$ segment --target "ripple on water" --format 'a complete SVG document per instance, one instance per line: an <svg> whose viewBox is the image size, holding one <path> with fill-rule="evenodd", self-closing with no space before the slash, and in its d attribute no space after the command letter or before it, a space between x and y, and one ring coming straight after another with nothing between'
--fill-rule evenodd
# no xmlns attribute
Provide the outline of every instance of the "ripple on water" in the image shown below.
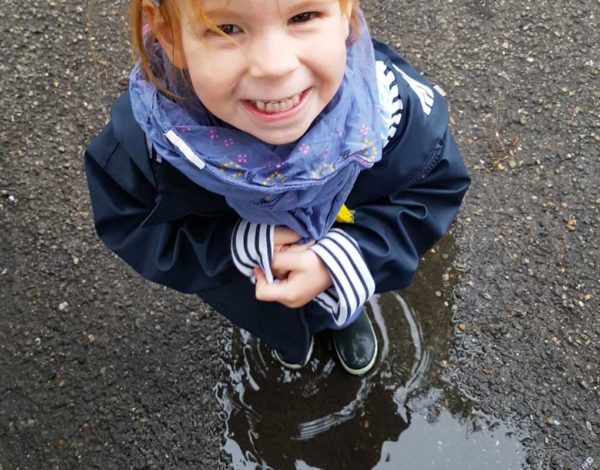
<svg viewBox="0 0 600 470"><path fill-rule="evenodd" d="M217 384L216 395L223 409L226 422L223 450L231 456L235 468L313 469L367 468L438 469L497 469L520 468L524 461L524 452L519 440L524 437L508 425L476 412L470 402L440 378L440 361L447 358L453 339L450 317L451 283L457 274L452 268L452 239L448 236L425 260L413 286L401 293L395 292L374 296L367 305L367 311L374 323L380 346L378 362L373 371L361 378L349 376L335 361L330 339L326 333L318 336L314 357L302 372L293 372L281 368L255 338L242 331L232 339L228 381Z"/></svg>

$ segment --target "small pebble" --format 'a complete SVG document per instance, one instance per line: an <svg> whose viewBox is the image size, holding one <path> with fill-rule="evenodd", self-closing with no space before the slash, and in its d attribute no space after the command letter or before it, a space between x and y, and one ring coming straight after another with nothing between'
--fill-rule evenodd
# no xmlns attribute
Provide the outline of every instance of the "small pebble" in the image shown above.
<svg viewBox="0 0 600 470"><path fill-rule="evenodd" d="M570 218L564 221L565 228L569 231L575 231L577 222L575 218Z"/></svg>
<svg viewBox="0 0 600 470"><path fill-rule="evenodd" d="M560 422L554 418L552 417L548 417L547 419L546 417L545 423L548 425L555 426L559 426L560 424Z"/></svg>

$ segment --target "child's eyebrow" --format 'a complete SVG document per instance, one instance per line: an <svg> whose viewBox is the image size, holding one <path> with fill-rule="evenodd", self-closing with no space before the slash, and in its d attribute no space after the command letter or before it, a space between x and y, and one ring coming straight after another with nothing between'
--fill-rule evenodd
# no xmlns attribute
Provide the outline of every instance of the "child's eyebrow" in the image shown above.
<svg viewBox="0 0 600 470"><path fill-rule="evenodd" d="M332 3L335 0L301 0L297 1L291 0L280 0L278 3L281 11L290 10L310 10L311 8L315 8L324 4ZM213 8L207 7L204 8L204 13L208 16L214 17L233 16L233 15L238 16L248 13L248 9L244 7L243 2L226 2L229 3L235 3L239 4L239 7L230 7L229 5L221 6L217 6Z"/></svg>
<svg viewBox="0 0 600 470"><path fill-rule="evenodd" d="M314 8L318 6L322 6L324 4L332 3L335 1L337 4L337 0L301 0L299 1L295 1L279 2L281 3L285 3L285 7L289 9L302 10L307 9Z"/></svg>

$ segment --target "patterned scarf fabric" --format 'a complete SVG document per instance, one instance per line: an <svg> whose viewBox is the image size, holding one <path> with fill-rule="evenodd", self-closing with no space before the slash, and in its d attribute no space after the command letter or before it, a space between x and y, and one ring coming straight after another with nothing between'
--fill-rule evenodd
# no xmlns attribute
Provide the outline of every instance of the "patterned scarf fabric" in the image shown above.
<svg viewBox="0 0 600 470"><path fill-rule="evenodd" d="M287 226L306 239L320 239L332 226L360 171L369 168L381 158L382 143L387 133L387 129L380 115L373 48L366 24L362 18L360 37L347 47L347 60L345 74L339 90L301 139L287 145L272 145L265 143L246 133L219 121L206 110L195 96L183 101L186 105L174 101L160 92L145 78L138 63L131 72L129 89L134 116L159 155L197 184L213 192L223 195L229 204L241 217L249 222Z"/></svg>

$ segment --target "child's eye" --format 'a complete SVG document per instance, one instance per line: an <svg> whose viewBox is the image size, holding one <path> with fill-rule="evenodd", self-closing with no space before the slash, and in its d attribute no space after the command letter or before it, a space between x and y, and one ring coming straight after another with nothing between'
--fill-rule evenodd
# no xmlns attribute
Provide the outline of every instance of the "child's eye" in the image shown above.
<svg viewBox="0 0 600 470"><path fill-rule="evenodd" d="M309 21L317 17L317 12L305 12L294 16L288 21L293 24L296 23L304 23Z"/></svg>
<svg viewBox="0 0 600 470"><path fill-rule="evenodd" d="M241 30L238 26L231 24L222 24L224 25L219 25L217 26L221 31L227 35L233 35L241 32Z"/></svg>

